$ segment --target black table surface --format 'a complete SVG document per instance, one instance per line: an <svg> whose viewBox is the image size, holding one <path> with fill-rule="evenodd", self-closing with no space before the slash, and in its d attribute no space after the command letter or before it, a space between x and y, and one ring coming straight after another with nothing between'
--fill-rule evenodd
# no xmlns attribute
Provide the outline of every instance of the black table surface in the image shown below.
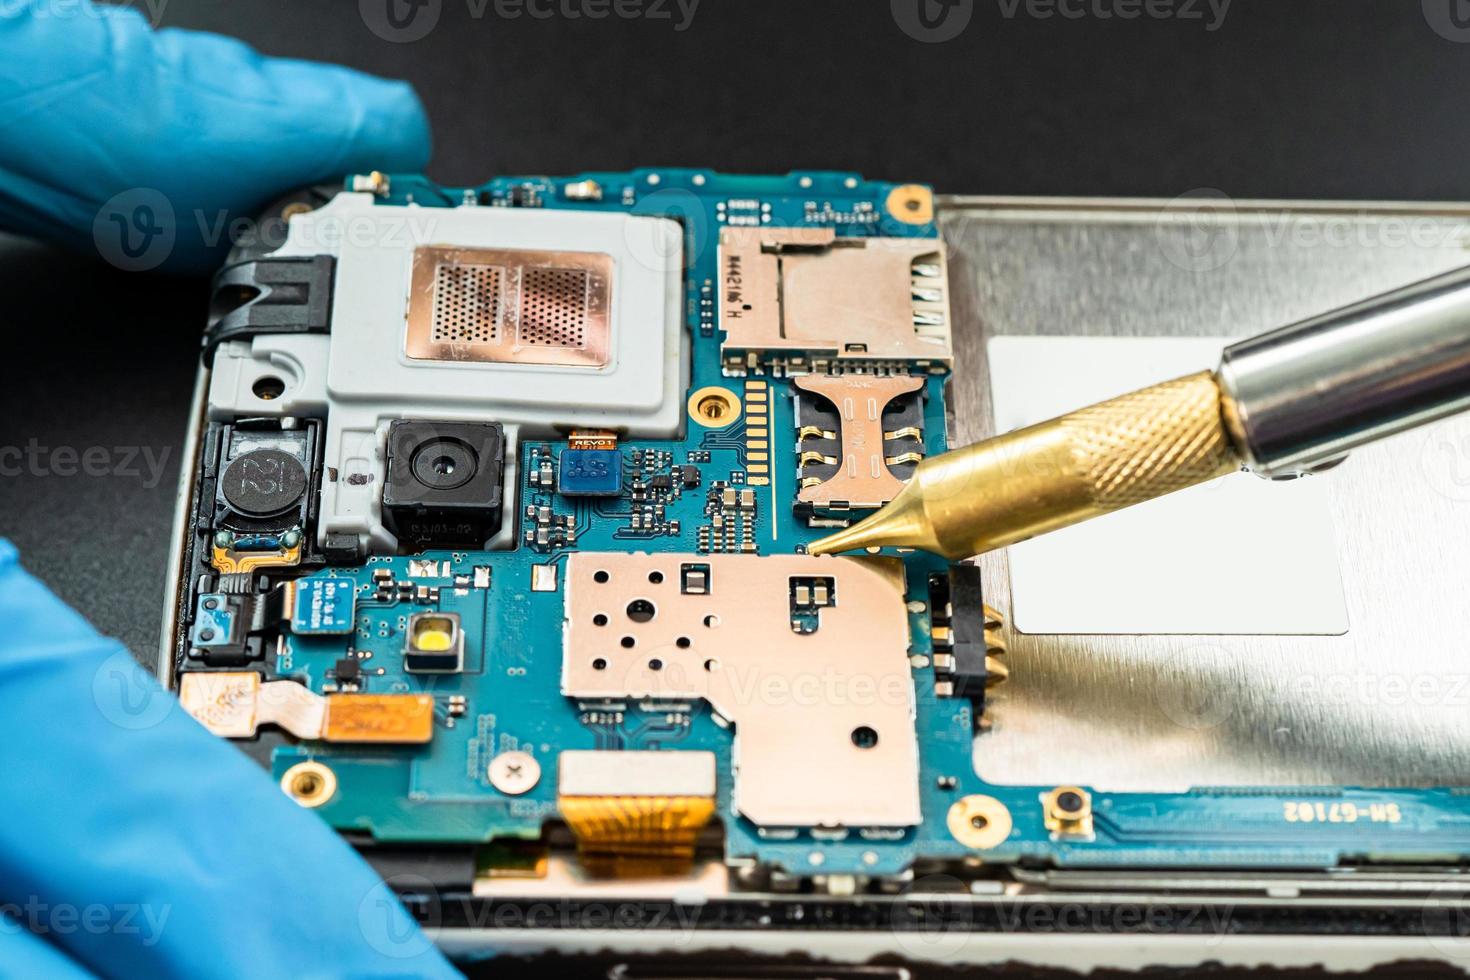
<svg viewBox="0 0 1470 980"><path fill-rule="evenodd" d="M1470 86L1470 4L1460 0L985 0L956 0L948 16L970 19L954 39L925 44L904 31L923 2L942 32L961 22L940 19L938 0L628 0L420 0L407 34L433 24L419 40L384 40L385 4L410 0L173 0L139 3L162 11L162 25L229 32L272 54L329 60L414 82L436 130L432 176L451 183L477 183L493 175L682 164L754 173L825 167L932 183L942 191L991 194L1171 196L1199 188L1218 188L1235 197L1456 200L1470 197L1470 132L1463 109ZM150 660L156 645L168 534L207 283L122 273L92 258L0 237L1 451L0 494L0 534L15 540L27 565L96 624Z"/></svg>

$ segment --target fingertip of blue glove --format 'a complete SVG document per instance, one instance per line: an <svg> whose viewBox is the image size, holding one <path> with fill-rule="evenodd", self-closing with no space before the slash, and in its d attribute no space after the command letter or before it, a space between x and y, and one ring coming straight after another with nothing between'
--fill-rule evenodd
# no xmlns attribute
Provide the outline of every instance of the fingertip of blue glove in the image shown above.
<svg viewBox="0 0 1470 980"><path fill-rule="evenodd" d="M356 133L352 136L350 157L342 168L344 174L369 170L396 171L421 171L427 166L432 152L432 138L427 113L414 88L408 82L384 79L352 72L359 79L352 84L360 96L363 110Z"/></svg>
<svg viewBox="0 0 1470 980"><path fill-rule="evenodd" d="M97 203L112 206L116 197L148 191L168 202L174 213L177 237L166 260L119 262L98 245L103 257L126 268L160 267L175 272L206 272L218 265L229 245L213 232L301 186L371 171L422 171L431 157L430 125L423 104L409 84L326 63L264 56L241 41L208 33L171 28L154 31L137 9L77 6L91 17L43 15L44 0L13 0L10 13L0 12L0 44L15 70L0 76L0 102L17 110L15 140L0 145L0 226L83 247L96 233Z"/></svg>

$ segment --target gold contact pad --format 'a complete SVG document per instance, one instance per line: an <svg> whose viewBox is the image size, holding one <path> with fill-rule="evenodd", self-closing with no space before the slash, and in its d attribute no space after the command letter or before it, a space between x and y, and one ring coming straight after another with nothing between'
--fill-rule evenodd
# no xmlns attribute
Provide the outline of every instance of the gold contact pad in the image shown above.
<svg viewBox="0 0 1470 980"><path fill-rule="evenodd" d="M883 409L898 396L920 390L924 384L923 377L851 375L805 375L794 378L797 388L822 396L836 407L841 421L839 434L842 450L837 472L826 481L799 489L798 500L813 504L875 508L892 500L905 486L889 469L885 460L888 438L883 425Z"/></svg>

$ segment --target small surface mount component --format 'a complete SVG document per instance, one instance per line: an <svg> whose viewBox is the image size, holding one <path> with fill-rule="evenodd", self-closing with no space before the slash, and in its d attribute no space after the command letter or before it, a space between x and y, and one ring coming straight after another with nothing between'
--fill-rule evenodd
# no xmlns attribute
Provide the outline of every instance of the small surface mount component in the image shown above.
<svg viewBox="0 0 1470 980"><path fill-rule="evenodd" d="M505 442L501 426L495 423L400 421L390 424L387 445L387 473L382 500L384 517L404 550L434 546L459 546L482 547L501 528Z"/></svg>
<svg viewBox="0 0 1470 980"><path fill-rule="evenodd" d="M355 626L356 585L350 579L308 578L286 584L290 594L290 629L294 634L303 635L353 633Z"/></svg>
<svg viewBox="0 0 1470 980"><path fill-rule="evenodd" d="M335 680L340 688L350 688L355 689L361 681L362 675L361 662L355 657L341 657L335 662L332 673Z"/></svg>
<svg viewBox="0 0 1470 980"><path fill-rule="evenodd" d="M703 553L755 553L758 549L755 538L755 528L757 516L757 494L753 488L732 486L724 481L713 481L708 490L704 512L710 523L698 529L698 550Z"/></svg>
<svg viewBox="0 0 1470 980"><path fill-rule="evenodd" d="M796 633L807 634L816 632L820 624L819 614L821 610L836 605L835 579L830 576L804 576L790 578L790 589L791 629Z"/></svg>
<svg viewBox="0 0 1470 980"><path fill-rule="evenodd" d="M557 489L563 496L616 496L622 492L622 453L617 447L617 438L613 433L593 432L574 432L569 439L567 449L562 452L559 462Z"/></svg>
<svg viewBox="0 0 1470 980"><path fill-rule="evenodd" d="M545 551L563 547L575 543L577 535L576 521L574 515L557 513L548 505L528 504L525 509L525 517L528 525L524 531L524 539L526 544L538 551Z"/></svg>
<svg viewBox="0 0 1470 980"><path fill-rule="evenodd" d="M568 200L577 201L600 201L603 196L602 186L596 180L584 179L563 184L563 194Z"/></svg>
<svg viewBox="0 0 1470 980"><path fill-rule="evenodd" d="M404 654L405 670L421 673L453 673L463 669L464 651L464 636L459 616L453 613L419 612L409 617Z"/></svg>

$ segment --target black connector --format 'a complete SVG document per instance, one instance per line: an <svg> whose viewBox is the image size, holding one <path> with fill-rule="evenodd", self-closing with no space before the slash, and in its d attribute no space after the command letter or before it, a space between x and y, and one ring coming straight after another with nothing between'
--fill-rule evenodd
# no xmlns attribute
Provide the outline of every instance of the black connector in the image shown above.
<svg viewBox="0 0 1470 980"><path fill-rule="evenodd" d="M931 575L929 581L932 633L934 637L934 665L937 683L945 686L940 689L950 695L969 699L975 708L973 712L977 725L983 714L989 673L987 662L986 618L979 567L969 564L953 564L946 573Z"/></svg>

